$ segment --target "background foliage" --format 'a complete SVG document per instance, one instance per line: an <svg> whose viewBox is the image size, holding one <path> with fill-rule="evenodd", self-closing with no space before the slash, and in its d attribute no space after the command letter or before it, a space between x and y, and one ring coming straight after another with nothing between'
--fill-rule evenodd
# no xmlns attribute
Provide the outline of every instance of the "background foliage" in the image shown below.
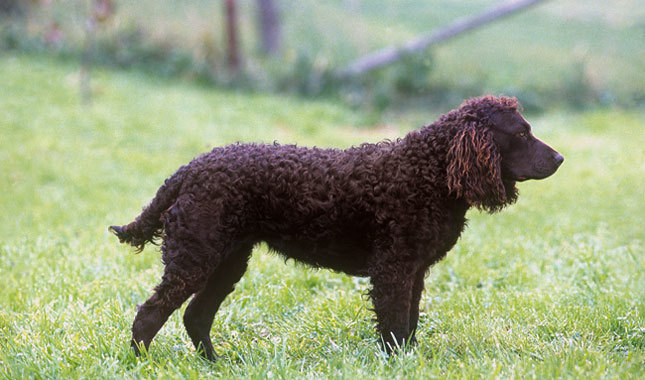
<svg viewBox="0 0 645 380"><path fill-rule="evenodd" d="M330 74L358 56L382 47L399 44L416 35L444 26L460 17L475 14L497 2L489 0L466 1L444 0L430 2L403 0L394 2L382 0L350 1L279 0L284 40L282 52L273 58L260 54L256 29L257 10L254 1L238 1L244 65L243 74L233 80L226 69L225 26L222 2L209 0L177 1L116 1L115 14L99 27L93 52L94 60L104 65L153 71L156 75L190 77L206 83L226 84L253 90L293 92L303 95L325 95L339 97L350 105L367 105L378 110L415 103L449 105L465 98L489 92L500 92L518 97L528 110L542 110L556 106L620 105L630 107L643 105L645 81L644 25L645 13L636 0L621 0L612 2L568 0L549 1L528 11L445 43L422 55L356 80L337 83ZM80 55L85 41L85 26L90 10L90 2L82 0L32 2L26 21L15 17L16 22L2 22L0 47L33 51L52 51L71 58ZM59 38L51 39L52 28L60 32Z"/></svg>

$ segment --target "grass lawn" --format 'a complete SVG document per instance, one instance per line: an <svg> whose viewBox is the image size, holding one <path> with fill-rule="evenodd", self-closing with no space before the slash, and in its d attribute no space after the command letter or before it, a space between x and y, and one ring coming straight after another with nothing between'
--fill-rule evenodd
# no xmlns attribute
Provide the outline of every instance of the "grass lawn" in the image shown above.
<svg viewBox="0 0 645 380"><path fill-rule="evenodd" d="M215 365L198 358L183 327L180 313L174 314L153 342L148 356L137 360L129 350L130 328L136 309L159 281L162 265L154 247L135 256L106 231L107 225L129 222L151 198L162 181L180 165L213 146L237 141L296 142L302 145L341 146L399 136L419 125L373 126L370 117L332 103L209 89L127 73L96 71L92 82L98 96L89 108L79 105L76 67L43 58L7 55L0 57L0 337L0 376L7 378L195 378L205 376L229 378L515 378L636 379L645 377L645 217L645 133L645 111L606 109L574 113L559 109L531 120L536 133L566 156L564 165L553 178L520 184L520 201L509 209L491 216L471 210L469 227L448 257L430 270L422 303L418 348L412 352L388 358L379 351L367 297L368 281L322 270L311 270L268 254L263 246L257 247L248 272L216 316L211 336L221 358ZM426 124L446 110L428 110Z"/></svg>

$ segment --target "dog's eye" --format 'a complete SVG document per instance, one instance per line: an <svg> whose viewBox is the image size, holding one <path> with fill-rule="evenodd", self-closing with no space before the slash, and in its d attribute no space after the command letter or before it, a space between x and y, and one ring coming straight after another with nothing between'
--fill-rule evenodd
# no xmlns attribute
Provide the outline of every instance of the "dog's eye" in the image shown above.
<svg viewBox="0 0 645 380"><path fill-rule="evenodd" d="M527 136L527 132L525 131L524 131L517 133L516 137L517 136L522 138Z"/></svg>

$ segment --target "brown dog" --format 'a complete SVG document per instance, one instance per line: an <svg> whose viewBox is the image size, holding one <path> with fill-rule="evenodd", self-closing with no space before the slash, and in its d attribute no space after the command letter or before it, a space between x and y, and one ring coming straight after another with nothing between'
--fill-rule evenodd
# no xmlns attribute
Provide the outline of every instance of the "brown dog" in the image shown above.
<svg viewBox="0 0 645 380"><path fill-rule="evenodd" d="M253 246L262 240L278 253L316 267L323 267L357 276L368 276L373 284L370 293L377 319L377 326L386 350L414 341L425 274L430 265L443 258L456 242L465 225L465 212L473 206L493 213L517 199L516 181L545 178L554 173L563 161L563 157L531 134L530 126L518 111L518 102L512 98L487 96L469 100L431 125L411 132L399 140L358 146L343 150L296 147L292 145L236 144L214 149L182 167L166 181L148 207L130 225L110 227L120 240L141 249L156 238L161 240L165 273L153 296L140 306L132 328L132 346L138 354L141 343L147 348L170 314L194 294L184 316L185 327L194 344L209 359L216 358L209 334L215 312L245 271Z"/></svg>

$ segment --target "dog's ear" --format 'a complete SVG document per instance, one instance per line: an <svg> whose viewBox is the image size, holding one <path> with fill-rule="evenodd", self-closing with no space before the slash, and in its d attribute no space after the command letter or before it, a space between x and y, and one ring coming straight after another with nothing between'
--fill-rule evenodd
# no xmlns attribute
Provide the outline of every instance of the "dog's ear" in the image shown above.
<svg viewBox="0 0 645 380"><path fill-rule="evenodd" d="M501 157L496 145L493 140L492 133L488 128L478 126L476 122L470 122L467 126L457 133L452 142L447 155L448 164L447 173L447 182L450 193L463 198L472 206L492 212L500 209L509 201L505 187L501 177Z"/></svg>

